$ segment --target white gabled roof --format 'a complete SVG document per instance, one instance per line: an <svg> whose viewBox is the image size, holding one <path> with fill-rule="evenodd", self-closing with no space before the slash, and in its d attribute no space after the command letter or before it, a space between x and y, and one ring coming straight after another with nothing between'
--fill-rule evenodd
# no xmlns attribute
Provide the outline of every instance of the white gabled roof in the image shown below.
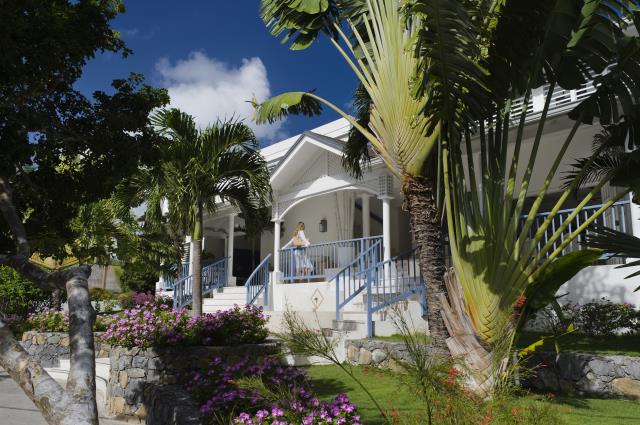
<svg viewBox="0 0 640 425"><path fill-rule="evenodd" d="M308 132L296 135L268 146L261 149L261 152L270 166L274 166L279 163L282 158L286 156L290 149L303 137L305 133L313 133L317 135L343 140L345 139L351 127L350 123L344 118L339 119L313 129Z"/></svg>

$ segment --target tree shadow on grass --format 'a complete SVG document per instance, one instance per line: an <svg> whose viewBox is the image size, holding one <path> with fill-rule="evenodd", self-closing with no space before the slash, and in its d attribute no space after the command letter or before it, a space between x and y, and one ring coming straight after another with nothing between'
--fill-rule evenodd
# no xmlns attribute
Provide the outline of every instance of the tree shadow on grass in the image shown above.
<svg viewBox="0 0 640 425"><path fill-rule="evenodd" d="M334 398L337 394L342 393L347 393L354 390L354 386L348 385L341 381L336 379L328 378L317 378L312 380L312 384L315 391L318 396L322 400L330 400Z"/></svg>

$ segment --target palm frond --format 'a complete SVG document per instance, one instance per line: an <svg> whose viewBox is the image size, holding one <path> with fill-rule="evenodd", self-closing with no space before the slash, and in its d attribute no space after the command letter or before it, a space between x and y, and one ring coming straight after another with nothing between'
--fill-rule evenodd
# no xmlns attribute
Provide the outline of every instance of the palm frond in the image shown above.
<svg viewBox="0 0 640 425"><path fill-rule="evenodd" d="M356 178L362 178L364 171L362 166L366 167L370 164L371 158L370 145L368 140L357 128L352 127L349 132L347 141L343 150L342 165L350 174ZM371 97L361 83L354 94L353 101L353 105L356 111L355 117L360 126L368 129L372 104Z"/></svg>
<svg viewBox="0 0 640 425"><path fill-rule="evenodd" d="M480 116L485 116L489 106L490 94L486 82L487 72L480 64L481 55L480 44L480 21L472 19L473 12L470 8L470 2L462 0L415 0L408 10L413 17L419 19L421 25L416 34L415 52L420 61L418 68L420 73L416 91L418 96L429 96L423 111L433 117L432 125L440 120L464 126L468 123L472 123Z"/></svg>
<svg viewBox="0 0 640 425"><path fill-rule="evenodd" d="M319 34L324 33L333 38L337 38L337 34L333 24L339 20L339 10L335 0L262 0L260 6L260 15L273 36L278 37L282 36L282 44L290 42L290 49L299 50L309 47L317 38Z"/></svg>
<svg viewBox="0 0 640 425"><path fill-rule="evenodd" d="M596 225L589 227L589 232L584 239L583 244L588 247L600 249L610 254L614 257L627 258L640 258L640 238L634 236L620 231L603 226ZM619 266L618 268L636 267L640 266L640 260L635 260ZM625 277L627 279L640 275L640 270L639 270ZM639 285L633 292L640 290Z"/></svg>
<svg viewBox="0 0 640 425"><path fill-rule="evenodd" d="M320 114L322 108L321 103L306 92L288 92L276 96L261 103L254 100L252 103L255 109L254 118L255 122L259 124L275 122L291 114L296 115L301 115L312 116Z"/></svg>

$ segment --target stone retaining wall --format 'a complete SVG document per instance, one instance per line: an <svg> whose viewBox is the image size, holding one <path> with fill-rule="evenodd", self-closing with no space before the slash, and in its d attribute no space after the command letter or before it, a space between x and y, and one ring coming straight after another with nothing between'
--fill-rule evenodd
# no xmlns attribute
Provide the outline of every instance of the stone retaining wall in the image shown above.
<svg viewBox="0 0 640 425"><path fill-rule="evenodd" d="M397 364L397 360L406 361L410 360L405 344L400 342L390 342L372 339L363 339L361 340L349 340L345 341L346 357L349 362L355 365L370 366L395 370L400 369Z"/></svg>
<svg viewBox="0 0 640 425"><path fill-rule="evenodd" d="M563 352L559 354L552 352L539 352L529 359L527 366L535 370L526 379L522 379L522 384L535 390L602 397L621 397L640 400L640 357L622 356L607 356L585 353ZM385 368L399 370L396 360L410 361L405 344L374 340L345 340L346 357L351 364Z"/></svg>
<svg viewBox="0 0 640 425"><path fill-rule="evenodd" d="M144 390L143 401L147 411L145 423L148 425L201 425L203 422L198 405L182 387L178 385L168 385L163 387L153 386L149 386Z"/></svg>
<svg viewBox="0 0 640 425"><path fill-rule="evenodd" d="M224 359L255 358L278 354L280 350L280 344L273 342L268 342L263 344L245 345L233 347L169 347L144 349L136 348L113 347L110 352L110 376L107 391L107 403L109 411L113 416L146 418L149 407L144 403L144 393L153 394L151 387L164 387L182 382L190 377L192 373L199 369L204 369L212 358L219 357Z"/></svg>
<svg viewBox="0 0 640 425"><path fill-rule="evenodd" d="M523 381L534 389L553 392L604 397L621 397L640 400L640 357L610 355L610 356L582 353L564 352L557 354L553 352L542 352L534 355L528 363L535 368L531 375Z"/></svg>
<svg viewBox="0 0 640 425"><path fill-rule="evenodd" d="M43 367L58 367L60 364L60 359L69 359L70 350L69 345L69 337L68 333L58 332L44 332L28 331L23 333L21 343L24 349L32 356L39 361ZM108 357L110 348L108 344L101 343L100 338L102 332L96 332L94 336L96 353L96 357Z"/></svg>

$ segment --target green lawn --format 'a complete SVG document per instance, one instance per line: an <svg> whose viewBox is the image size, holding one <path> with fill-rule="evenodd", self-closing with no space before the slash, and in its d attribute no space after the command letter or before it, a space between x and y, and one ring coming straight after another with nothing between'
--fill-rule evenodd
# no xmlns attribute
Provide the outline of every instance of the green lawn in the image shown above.
<svg viewBox="0 0 640 425"><path fill-rule="evenodd" d="M640 334L632 335L601 337L595 337L572 333L560 337L554 340L546 340L543 345L543 349L555 351L554 341L556 341L562 351L575 351L610 354L636 356L640 356ZM541 334L528 332L522 332L516 344L517 347L523 348L540 339Z"/></svg>
<svg viewBox="0 0 640 425"><path fill-rule="evenodd" d="M640 402L621 400L609 400L566 398L560 398L555 402L569 425L625 425L640 424ZM339 393L347 393L352 401L358 406L364 424L369 425L383 424L381 417L373 404L362 390L355 384L337 366L312 366L307 369L317 392L323 400L329 400ZM400 414L421 411L421 404L404 388L400 387L398 381L388 373L366 368L355 368L357 376L383 405L388 410L396 409ZM538 397L532 396L530 402Z"/></svg>

